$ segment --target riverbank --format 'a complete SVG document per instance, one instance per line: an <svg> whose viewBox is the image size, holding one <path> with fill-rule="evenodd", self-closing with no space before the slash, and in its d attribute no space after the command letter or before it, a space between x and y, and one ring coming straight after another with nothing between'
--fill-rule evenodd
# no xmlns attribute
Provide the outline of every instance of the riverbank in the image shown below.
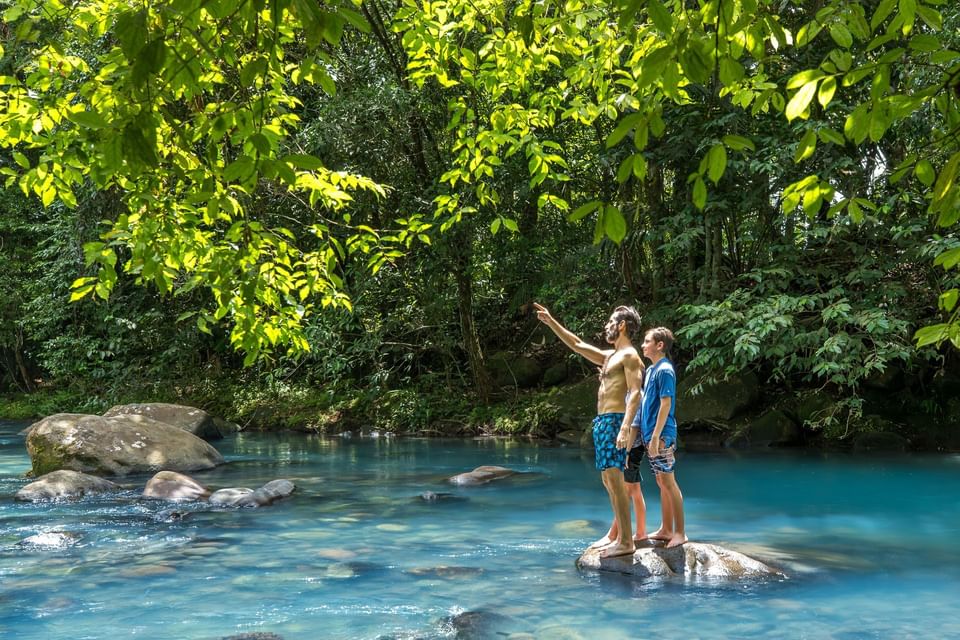
<svg viewBox="0 0 960 640"><path fill-rule="evenodd" d="M244 431L294 431L323 434L378 431L404 435L444 437L491 436L516 436L589 445L589 425L595 410L596 378L590 377L573 382L538 388L503 391L484 401L471 394L472 388L455 381L431 379L416 387L397 389L335 389L283 382L267 384L224 378L185 383L142 384L103 396L87 388L43 388L31 394L0 395L0 417L29 421L60 412L101 414L113 405L137 402L169 402L199 407L239 424ZM788 393L760 385L755 376L746 375L718 383L680 381L678 411L683 446L688 449L768 448L850 449L860 451L960 451L960 400L952 399L949 386L931 391L927 398L905 398L884 387L869 389L859 398L837 398L821 388Z"/></svg>

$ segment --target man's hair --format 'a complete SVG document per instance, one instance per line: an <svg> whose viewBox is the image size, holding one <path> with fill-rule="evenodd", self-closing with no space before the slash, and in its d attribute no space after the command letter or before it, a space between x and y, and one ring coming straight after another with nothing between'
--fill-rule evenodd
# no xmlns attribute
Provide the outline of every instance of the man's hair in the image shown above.
<svg viewBox="0 0 960 640"><path fill-rule="evenodd" d="M670 329L661 326L649 330L646 335L650 336L655 343L662 342L664 345L663 352L668 353L673 345L674 343L674 336Z"/></svg>
<svg viewBox="0 0 960 640"><path fill-rule="evenodd" d="M633 307L627 306L618 306L613 312L611 316L617 324L622 321L626 323L626 332L629 339L636 335L640 328L641 322L641 318L639 314Z"/></svg>

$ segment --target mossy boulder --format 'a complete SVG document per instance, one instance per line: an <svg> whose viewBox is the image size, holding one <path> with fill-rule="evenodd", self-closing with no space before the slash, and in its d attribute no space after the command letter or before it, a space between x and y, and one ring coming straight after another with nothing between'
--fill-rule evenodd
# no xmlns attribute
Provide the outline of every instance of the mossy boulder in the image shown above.
<svg viewBox="0 0 960 640"><path fill-rule="evenodd" d="M181 405L165 403L135 403L131 404L114 406L105 413L103 417L126 416L141 416L169 424L206 440L216 440L239 430L239 426L210 414L202 409Z"/></svg>
<svg viewBox="0 0 960 640"><path fill-rule="evenodd" d="M32 461L32 472L36 477L61 468L100 476L148 473L164 470L187 471L209 469L225 462L220 453L204 440L169 424L138 415L109 417L81 414L54 414L30 426L26 441L27 449Z"/></svg>
<svg viewBox="0 0 960 640"><path fill-rule="evenodd" d="M532 388L538 384L543 375L543 371L538 362L532 358L521 355L515 355L505 352L499 352L494 354L488 359L487 364L495 382L498 386L503 387Z"/></svg>
<svg viewBox="0 0 960 640"><path fill-rule="evenodd" d="M701 384L697 379L679 378L676 416L678 423L684 424L704 422L709 423L725 423L756 405L760 397L758 377L754 374L750 372L731 376L728 380ZM692 393L699 384L698 394Z"/></svg>
<svg viewBox="0 0 960 640"><path fill-rule="evenodd" d="M774 409L749 422L735 434L725 441L725 446L743 447L796 446L803 443L803 433L796 421L783 411Z"/></svg>
<svg viewBox="0 0 960 640"><path fill-rule="evenodd" d="M542 384L545 386L555 386L561 384L567 380L569 376L569 369L566 363L564 362L549 367L543 372Z"/></svg>

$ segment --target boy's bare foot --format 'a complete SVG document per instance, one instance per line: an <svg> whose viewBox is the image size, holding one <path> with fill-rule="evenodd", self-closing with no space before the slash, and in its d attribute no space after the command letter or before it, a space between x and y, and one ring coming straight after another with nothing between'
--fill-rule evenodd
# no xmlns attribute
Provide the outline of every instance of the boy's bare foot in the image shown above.
<svg viewBox="0 0 960 640"><path fill-rule="evenodd" d="M661 526L661 528L647 536L650 539L655 540L668 541L672 539L674 535L674 533L670 531L665 531Z"/></svg>
<svg viewBox="0 0 960 640"><path fill-rule="evenodd" d="M614 543L614 540L612 540L606 535L589 545L587 549L597 549L608 546Z"/></svg>
<svg viewBox="0 0 960 640"><path fill-rule="evenodd" d="M666 548L673 548L681 545L687 542L688 540L687 536L681 533L675 533L669 540L666 545Z"/></svg>
<svg viewBox="0 0 960 640"><path fill-rule="evenodd" d="M601 558L608 558L631 555L635 552L634 546L622 546L618 544L616 545L610 546L602 550L599 554Z"/></svg>

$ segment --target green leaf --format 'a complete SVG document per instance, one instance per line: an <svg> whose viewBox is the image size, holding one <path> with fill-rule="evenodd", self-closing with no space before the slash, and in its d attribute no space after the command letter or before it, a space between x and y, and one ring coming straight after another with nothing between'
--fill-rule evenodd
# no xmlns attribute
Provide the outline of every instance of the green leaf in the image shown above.
<svg viewBox="0 0 960 640"><path fill-rule="evenodd" d="M788 90L797 89L809 83L824 77L825 75L820 69L807 69L796 74L791 77L786 86Z"/></svg>
<svg viewBox="0 0 960 640"><path fill-rule="evenodd" d="M929 188L933 183L936 177L935 171L931 163L928 160L924 159L918 162L915 168L914 172L919 181Z"/></svg>
<svg viewBox="0 0 960 640"><path fill-rule="evenodd" d="M727 156L725 147L721 144L715 144L708 153L708 178L715 184L719 183L720 178L724 175L727 165Z"/></svg>
<svg viewBox="0 0 960 640"><path fill-rule="evenodd" d="M934 266L943 266L944 270L949 270L960 264L960 247L958 247L944 252L937 256L934 261Z"/></svg>
<svg viewBox="0 0 960 640"><path fill-rule="evenodd" d="M719 75L721 82L728 86L733 85L742 80L745 74L744 68L739 62L728 56L724 56L720 59L719 66Z"/></svg>
<svg viewBox="0 0 960 640"><path fill-rule="evenodd" d="M927 34L923 34L912 37L909 43L909 48L916 51L927 52L933 52L941 49L942 45L938 38L932 35Z"/></svg>
<svg viewBox="0 0 960 640"><path fill-rule="evenodd" d="M736 135L725 135L722 139L724 144L732 150L737 151L742 151L746 150L755 151L755 144L748 138Z"/></svg>
<svg viewBox="0 0 960 640"><path fill-rule="evenodd" d="M337 14L343 18L351 25L363 33L371 33L371 26L361 14L351 9L341 6L336 8Z"/></svg>
<svg viewBox="0 0 960 640"><path fill-rule="evenodd" d="M785 111L785 115L789 122L802 116L807 110L817 90L817 80L813 80L803 85L794 95L787 104Z"/></svg>
<svg viewBox="0 0 960 640"><path fill-rule="evenodd" d="M648 14L657 29L666 35L670 35L673 30L673 18L662 3L657 0L648 0L647 5Z"/></svg>
<svg viewBox="0 0 960 640"><path fill-rule="evenodd" d="M851 112L845 120L844 133L848 139L859 144L865 139L869 130L870 122L869 103L863 103Z"/></svg>
<svg viewBox="0 0 960 640"><path fill-rule="evenodd" d="M943 202L948 192L953 188L955 179L960 165L960 151L952 156L941 170L937 178L933 193L933 205Z"/></svg>
<svg viewBox="0 0 960 640"><path fill-rule="evenodd" d="M500 217L496 217L493 221L490 226L490 230L492 235L496 235L500 229L502 221Z"/></svg>
<svg viewBox="0 0 960 640"><path fill-rule="evenodd" d="M846 26L841 23L834 23L830 28L830 34L833 40L840 46L846 49L850 47L853 43L853 39L852 35Z"/></svg>
<svg viewBox="0 0 960 640"><path fill-rule="evenodd" d="M108 126L107 122L97 111L82 111L78 112L71 112L66 116L70 121L83 127L91 129L100 129Z"/></svg>
<svg viewBox="0 0 960 640"><path fill-rule="evenodd" d="M26 156L22 153L18 151L14 151L12 155L13 155L14 161L20 166L25 169L30 169L30 163Z"/></svg>
<svg viewBox="0 0 960 640"><path fill-rule="evenodd" d="M882 0L875 11L870 24L871 30L876 31L877 27L892 13L897 4L897 0Z"/></svg>
<svg viewBox="0 0 960 640"><path fill-rule="evenodd" d="M939 324L921 328L915 333L914 338L917 348L933 344L939 344L948 338L950 329L950 324Z"/></svg>
<svg viewBox="0 0 960 640"><path fill-rule="evenodd" d="M623 184L627 182L633 170L633 155L625 157L618 168L617 179L618 183Z"/></svg>
<svg viewBox="0 0 960 640"><path fill-rule="evenodd" d="M707 198L707 193L706 186L702 178L698 176L695 181L692 195L694 204L698 210L703 210L706 204Z"/></svg>
<svg viewBox="0 0 960 640"><path fill-rule="evenodd" d="M298 168L310 171L323 168L323 164L316 156L305 154L293 154L284 157L282 160Z"/></svg>
<svg viewBox="0 0 960 640"><path fill-rule="evenodd" d="M503 226L509 230L514 233L519 232L519 228L517 222L513 219L503 217Z"/></svg>
<svg viewBox="0 0 960 640"><path fill-rule="evenodd" d="M838 132L830 128L826 128L819 129L818 133L820 140L824 142L828 142L842 146L846 144L846 139Z"/></svg>
<svg viewBox="0 0 960 640"><path fill-rule="evenodd" d="M224 169L223 176L225 180L232 182L241 179L246 179L252 174L255 168L255 159L246 155L242 155Z"/></svg>
<svg viewBox="0 0 960 640"><path fill-rule="evenodd" d="M799 143L796 150L794 158L795 163L798 163L808 158L815 152L817 144L817 135L813 129L808 129L807 131Z"/></svg>
<svg viewBox="0 0 960 640"><path fill-rule="evenodd" d="M912 30L916 15L917 4L916 0L898 0L899 14L903 21L903 25L901 29L902 33L905 35L909 34Z"/></svg>
<svg viewBox="0 0 960 640"><path fill-rule="evenodd" d="M939 298L939 308L943 311L948 313L954 310L960 296L960 290L954 288L943 293Z"/></svg>
<svg viewBox="0 0 960 640"><path fill-rule="evenodd" d="M625 218L617 207L613 205L607 205L605 209L603 218L604 222L604 231L607 236L616 243L619 244L626 235L627 227Z"/></svg>
<svg viewBox="0 0 960 640"><path fill-rule="evenodd" d="M829 76L822 81L818 91L818 101L823 108L826 108L834 96L837 86L836 78L833 76Z"/></svg>
<svg viewBox="0 0 960 640"><path fill-rule="evenodd" d="M610 148L614 146L618 143L643 119L644 115L639 113L632 113L622 118L614 130L608 137L606 143L606 147Z"/></svg>
<svg viewBox="0 0 960 640"><path fill-rule="evenodd" d="M577 222L604 205L603 201L595 200L582 205L574 210L568 217L568 221L573 222Z"/></svg>

